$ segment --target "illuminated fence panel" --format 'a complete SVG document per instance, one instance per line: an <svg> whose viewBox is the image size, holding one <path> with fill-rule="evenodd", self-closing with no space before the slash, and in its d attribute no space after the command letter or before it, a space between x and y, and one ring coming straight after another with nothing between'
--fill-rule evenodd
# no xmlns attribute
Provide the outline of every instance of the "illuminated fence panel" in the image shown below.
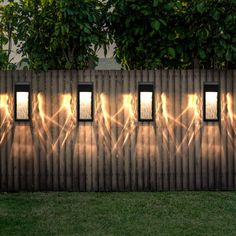
<svg viewBox="0 0 236 236"><path fill-rule="evenodd" d="M147 191L192 190L236 190L235 142L236 134L236 71L196 70L114 71L86 71L52 71L37 73L29 71L0 72L0 191L107 191Z"/></svg>

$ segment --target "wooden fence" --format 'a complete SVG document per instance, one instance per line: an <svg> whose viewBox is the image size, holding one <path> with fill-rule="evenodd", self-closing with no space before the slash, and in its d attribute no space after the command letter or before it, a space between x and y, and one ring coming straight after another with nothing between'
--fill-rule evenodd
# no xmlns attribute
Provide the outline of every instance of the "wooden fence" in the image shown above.
<svg viewBox="0 0 236 236"><path fill-rule="evenodd" d="M178 190L236 190L236 71L198 70L157 70L155 71L52 71L38 74L28 71L0 72L0 191L55 191L59 190L76 191L155 191ZM221 118L219 122L204 122L202 117L203 85L204 81L216 81L220 82L221 110ZM18 123L14 121L14 86L15 82L27 82L31 84L32 96L32 118L30 123ZM139 122L137 118L137 95L139 82L153 82L155 89L155 122ZM92 82L94 87L94 122L77 122L77 86L78 82Z"/></svg>

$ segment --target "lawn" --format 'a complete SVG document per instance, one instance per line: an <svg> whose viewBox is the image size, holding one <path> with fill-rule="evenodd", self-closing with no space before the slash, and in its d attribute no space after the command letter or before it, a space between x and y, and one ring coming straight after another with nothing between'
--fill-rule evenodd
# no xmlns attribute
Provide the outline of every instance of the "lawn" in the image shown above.
<svg viewBox="0 0 236 236"><path fill-rule="evenodd" d="M236 235L236 192L189 192L133 193L61 193L4 193L0 194L0 235L92 235L178 235Z"/></svg>

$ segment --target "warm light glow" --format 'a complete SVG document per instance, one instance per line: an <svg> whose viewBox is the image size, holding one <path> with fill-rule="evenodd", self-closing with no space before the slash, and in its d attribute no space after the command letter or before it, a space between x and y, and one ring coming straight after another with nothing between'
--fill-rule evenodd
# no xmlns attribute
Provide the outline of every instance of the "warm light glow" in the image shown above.
<svg viewBox="0 0 236 236"><path fill-rule="evenodd" d="M4 142L7 138L9 132L10 132L12 125L11 121L12 121L9 109L9 96L6 94L1 94L0 97L0 113L1 117L0 124L0 145L4 143Z"/></svg>
<svg viewBox="0 0 236 236"><path fill-rule="evenodd" d="M72 98L70 94L66 94L62 96L62 107L67 110L68 115L72 114L71 104Z"/></svg>
<svg viewBox="0 0 236 236"><path fill-rule="evenodd" d="M193 109L194 115L194 120L196 121L200 121L201 118L200 117L199 103L199 99L197 95L195 94L190 94L192 95L188 95L188 108L189 108Z"/></svg>
<svg viewBox="0 0 236 236"><path fill-rule="evenodd" d="M7 95L3 94L5 95L0 95L0 110L1 108L4 112L6 117L7 116L11 116L10 115L8 104L8 99L9 101L8 95Z"/></svg>
<svg viewBox="0 0 236 236"><path fill-rule="evenodd" d="M123 98L123 103L124 109L126 109L127 110L129 114L129 119L130 117L131 121L134 121L135 119L135 114L133 108L132 101L133 99L131 94L127 94L129 95L124 95Z"/></svg>
<svg viewBox="0 0 236 236"><path fill-rule="evenodd" d="M92 119L92 92L88 92L80 91L79 94L79 99L80 103L79 108L79 117L80 115L79 119L85 120L88 119Z"/></svg>
<svg viewBox="0 0 236 236"><path fill-rule="evenodd" d="M168 122L168 118L167 103L167 99L165 94L162 94L161 97L162 104L162 108L163 116L166 122Z"/></svg>
<svg viewBox="0 0 236 236"><path fill-rule="evenodd" d="M44 150L48 149L52 152L56 151L59 146L60 150L62 148L66 145L67 140L69 139L72 132L75 126L75 118L72 111L72 98L70 94L65 94L61 96L60 101L60 105L59 109L49 116L44 110L45 109L46 101L45 96L44 98L43 93L39 93L37 96L38 107L39 113L38 126L41 127L37 129L37 131L38 137L41 143L44 148ZM52 137L51 133L50 132L50 126L59 127L60 131L59 135L56 137ZM65 119L63 119L63 123L58 122L58 117L61 116ZM51 153L47 151L49 156Z"/></svg>
<svg viewBox="0 0 236 236"><path fill-rule="evenodd" d="M39 114L41 119L44 125L45 118L45 115L43 107L44 107L43 95L40 93L37 95L38 103Z"/></svg>
<svg viewBox="0 0 236 236"><path fill-rule="evenodd" d="M229 93L228 95L227 93L226 97L227 101L227 108L229 117L231 121L232 123L234 119L233 107L232 102L232 98Z"/></svg>
<svg viewBox="0 0 236 236"><path fill-rule="evenodd" d="M218 92L205 92L206 105L205 110L205 118L208 119L217 119L218 117L217 110L218 96Z"/></svg>
<svg viewBox="0 0 236 236"><path fill-rule="evenodd" d="M146 92L140 92L140 118L144 120L148 120L152 119L152 94L154 93L150 92L144 91Z"/></svg>
<svg viewBox="0 0 236 236"><path fill-rule="evenodd" d="M20 92L16 92L16 102L17 100L16 109L16 119L21 120L25 120L29 119L29 92L25 92L21 91Z"/></svg>

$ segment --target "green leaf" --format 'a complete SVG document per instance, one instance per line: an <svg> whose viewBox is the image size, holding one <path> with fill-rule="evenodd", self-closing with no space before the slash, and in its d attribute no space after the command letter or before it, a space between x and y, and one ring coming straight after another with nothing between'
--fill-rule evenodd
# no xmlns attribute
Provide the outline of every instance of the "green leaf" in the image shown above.
<svg viewBox="0 0 236 236"><path fill-rule="evenodd" d="M175 49L171 47L170 46L167 50L169 55L174 58L175 58Z"/></svg>
<svg viewBox="0 0 236 236"><path fill-rule="evenodd" d="M199 3L197 6L197 11L202 14L204 12L205 8L204 3Z"/></svg>
<svg viewBox="0 0 236 236"><path fill-rule="evenodd" d="M231 61L232 59L232 51L228 48L227 52L226 53L226 59L227 61Z"/></svg>
<svg viewBox="0 0 236 236"><path fill-rule="evenodd" d="M159 31L160 27L160 22L157 20L153 20L155 21L152 21L151 25L154 30Z"/></svg>
<svg viewBox="0 0 236 236"><path fill-rule="evenodd" d="M154 0L153 2L153 6L156 7L158 6L160 2L163 2L160 0Z"/></svg>
<svg viewBox="0 0 236 236"><path fill-rule="evenodd" d="M200 59L204 60L206 58L206 54L204 50L203 49L199 49L199 53Z"/></svg>
<svg viewBox="0 0 236 236"><path fill-rule="evenodd" d="M167 26L167 24L165 20L161 19L158 20L165 26Z"/></svg>
<svg viewBox="0 0 236 236"><path fill-rule="evenodd" d="M220 15L219 11L216 10L215 12L214 10L213 17L215 20L219 20L220 16Z"/></svg>

